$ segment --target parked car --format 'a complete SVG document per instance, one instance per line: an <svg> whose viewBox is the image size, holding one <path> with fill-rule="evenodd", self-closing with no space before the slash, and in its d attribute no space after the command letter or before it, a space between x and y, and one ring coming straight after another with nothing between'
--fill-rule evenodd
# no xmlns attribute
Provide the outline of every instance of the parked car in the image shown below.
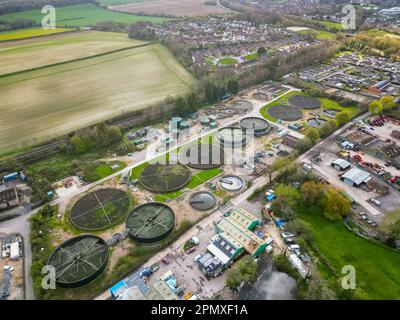
<svg viewBox="0 0 400 320"><path fill-rule="evenodd" d="M188 254L194 253L193 252L197 249L194 247L190 248L185 252Z"/></svg>
<svg viewBox="0 0 400 320"><path fill-rule="evenodd" d="M198 254L200 255L196 255L194 258L194 261L197 262L202 258L202 254Z"/></svg>
<svg viewBox="0 0 400 320"><path fill-rule="evenodd" d="M288 245L295 244L295 240L292 238L284 238L284 243Z"/></svg>
<svg viewBox="0 0 400 320"><path fill-rule="evenodd" d="M282 232L281 234L282 238L287 238L294 237L295 235L295 234L288 232Z"/></svg>
<svg viewBox="0 0 400 320"><path fill-rule="evenodd" d="M373 199L372 197L371 202L378 206L382 205L380 204L382 203L378 200L374 198Z"/></svg>
<svg viewBox="0 0 400 320"><path fill-rule="evenodd" d="M288 246L289 251L300 250L300 246L296 244L293 244Z"/></svg>

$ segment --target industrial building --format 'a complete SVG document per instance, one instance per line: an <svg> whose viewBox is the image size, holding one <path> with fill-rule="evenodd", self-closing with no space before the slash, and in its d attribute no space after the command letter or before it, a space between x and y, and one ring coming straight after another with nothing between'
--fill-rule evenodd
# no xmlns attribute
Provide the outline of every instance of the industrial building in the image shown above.
<svg viewBox="0 0 400 320"><path fill-rule="evenodd" d="M243 249L254 257L258 256L262 252L264 251L268 244L265 240L256 235L252 230L253 230L259 225L259 221L252 215L246 211L242 209L234 209L228 217L226 217L218 223L216 227L219 234L229 235L228 236L236 241Z"/></svg>
<svg viewBox="0 0 400 320"><path fill-rule="evenodd" d="M222 273L224 269L224 265L218 258L213 255L209 253L207 253L201 257L199 261L198 260L200 270L208 277L215 277Z"/></svg>
<svg viewBox="0 0 400 320"><path fill-rule="evenodd" d="M173 273L169 271L160 277L160 281L158 281L151 286L148 285L146 280L141 271L128 278L119 282L110 289L113 298L119 300L179 300L177 293L183 291L182 287L177 286L176 278Z"/></svg>
<svg viewBox="0 0 400 320"><path fill-rule="evenodd" d="M346 160L342 159L337 159L331 163L331 166L338 170L344 171L351 167L351 163Z"/></svg>
<svg viewBox="0 0 400 320"><path fill-rule="evenodd" d="M358 187L368 182L372 179L372 176L367 172L357 168L353 168L345 173L340 177L341 180L346 183L353 186Z"/></svg>

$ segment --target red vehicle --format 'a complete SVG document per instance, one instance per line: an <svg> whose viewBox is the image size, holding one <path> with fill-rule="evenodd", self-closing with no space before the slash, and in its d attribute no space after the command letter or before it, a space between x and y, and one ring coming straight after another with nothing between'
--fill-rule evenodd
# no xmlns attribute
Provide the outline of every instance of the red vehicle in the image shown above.
<svg viewBox="0 0 400 320"><path fill-rule="evenodd" d="M171 257L172 256L168 255L162 258L162 262L167 265L170 263Z"/></svg>
<svg viewBox="0 0 400 320"><path fill-rule="evenodd" d="M194 253L192 252L196 251L196 248L194 247L191 248L186 251L187 254Z"/></svg>

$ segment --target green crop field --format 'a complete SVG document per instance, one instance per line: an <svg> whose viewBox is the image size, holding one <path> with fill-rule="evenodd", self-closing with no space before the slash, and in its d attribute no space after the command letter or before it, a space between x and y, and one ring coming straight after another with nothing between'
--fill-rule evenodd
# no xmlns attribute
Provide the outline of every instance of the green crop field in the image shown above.
<svg viewBox="0 0 400 320"><path fill-rule="evenodd" d="M0 75L44 66L85 57L91 56L124 48L143 44L146 42L130 39L126 34L109 32L84 31L82 32L74 32L32 39L28 39L12 42L0 43L0 59L2 62L0 65Z"/></svg>
<svg viewBox="0 0 400 320"><path fill-rule="evenodd" d="M8 31L0 32L0 42L3 41L17 40L26 38L37 37L55 34L71 31L75 30L73 29L67 28L45 29L38 27L34 27L32 28L28 28Z"/></svg>
<svg viewBox="0 0 400 320"><path fill-rule="evenodd" d="M75 5L57 8L56 13L56 21L57 27L74 26L90 26L103 21L112 21L122 23L133 23L139 21L149 21L155 23L159 23L168 20L168 18L135 15L113 11L91 4L81 4L79 5ZM23 18L33 20L37 23L41 23L44 16L39 9L34 10L23 11L0 16L0 19L6 21L11 21L19 18Z"/></svg>
<svg viewBox="0 0 400 320"><path fill-rule="evenodd" d="M170 51L159 43L146 46L127 50L102 56L21 73L0 78L1 95L0 100L1 128L0 150L4 152L34 144L104 120L127 111L142 109L167 97L186 93L196 80L178 63Z"/></svg>

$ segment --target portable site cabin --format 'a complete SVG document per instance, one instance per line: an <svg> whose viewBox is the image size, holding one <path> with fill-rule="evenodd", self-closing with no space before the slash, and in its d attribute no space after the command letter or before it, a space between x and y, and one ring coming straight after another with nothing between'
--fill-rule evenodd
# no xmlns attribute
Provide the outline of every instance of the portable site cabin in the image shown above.
<svg viewBox="0 0 400 320"><path fill-rule="evenodd" d="M10 259L15 260L17 260L20 256L20 250L18 241L14 241L16 242L11 243L10 248Z"/></svg>

